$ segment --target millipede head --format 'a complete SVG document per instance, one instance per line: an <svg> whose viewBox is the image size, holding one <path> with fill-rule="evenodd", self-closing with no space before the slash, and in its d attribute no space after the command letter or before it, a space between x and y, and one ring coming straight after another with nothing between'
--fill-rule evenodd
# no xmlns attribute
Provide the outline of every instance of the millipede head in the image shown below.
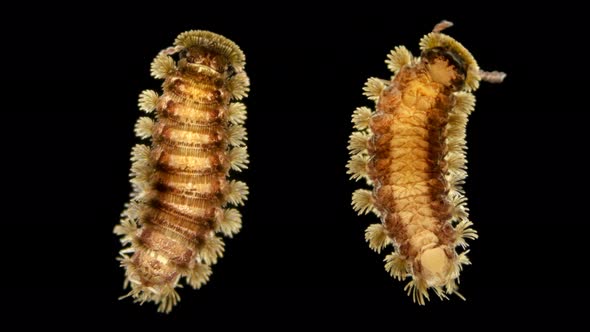
<svg viewBox="0 0 590 332"><path fill-rule="evenodd" d="M467 64L461 56L451 48L445 47L436 47L425 50L422 54L421 60L432 79L437 82L449 87L454 91L460 91L464 88L468 68Z"/></svg>
<svg viewBox="0 0 590 332"><path fill-rule="evenodd" d="M229 70L233 72L233 68L227 58L227 57L222 54L217 53L215 50L211 50L200 46L190 46L183 49L179 54L180 61L184 60L189 64L206 66L213 69L218 72L225 72Z"/></svg>
<svg viewBox="0 0 590 332"><path fill-rule="evenodd" d="M208 31L198 30L191 30L180 34L176 39L174 44L179 47L181 47L190 54L198 54L198 50L206 50L208 51L226 58L229 63L236 71L242 71L245 63L245 58L244 54L236 44L230 40L220 35Z"/></svg>
<svg viewBox="0 0 590 332"><path fill-rule="evenodd" d="M507 75L505 73L496 71L490 72L482 71L472 55L463 45L448 35L439 32L453 25L453 23L448 21L443 20L435 26L432 32L423 37L420 42L420 47L422 51L422 57L427 59L437 53L444 55L449 65L446 67L453 67L459 71L464 71L464 85L459 86L454 84L453 85L455 91L462 90L464 86L466 91L473 91L477 89L480 81L484 81L492 83L501 83ZM452 72L445 73L444 71L437 76L444 78L446 76L452 76Z"/></svg>
<svg viewBox="0 0 590 332"><path fill-rule="evenodd" d="M422 52L422 57L426 59L433 57L446 60L448 71L452 67L456 71L462 72L464 77L463 82L460 86L454 86L456 91L460 90L465 86L466 90L476 90L479 86L479 82L481 78L479 74L479 68L474 58L468 50L460 43L448 35L440 33L441 30L452 25L452 22L444 21L435 26L434 31L423 37L420 42L420 48ZM445 73L444 71L438 74L443 77L448 76L453 76L452 72ZM450 82L455 83L454 78Z"/></svg>

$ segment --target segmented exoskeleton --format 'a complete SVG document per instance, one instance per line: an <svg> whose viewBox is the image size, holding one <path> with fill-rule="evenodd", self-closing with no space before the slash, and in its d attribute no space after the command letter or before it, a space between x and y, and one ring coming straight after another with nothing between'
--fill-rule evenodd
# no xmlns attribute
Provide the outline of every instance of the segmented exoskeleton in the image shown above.
<svg viewBox="0 0 590 332"><path fill-rule="evenodd" d="M458 41L439 32L452 24L445 20L420 41L421 56L416 59L405 46L396 47L385 62L394 74L390 81L370 77L364 89L365 94L376 103L376 111L361 106L354 111L352 120L356 131L350 136L349 149L352 156L347 165L352 179L365 179L373 190L360 189L354 192L352 199L353 208L362 215L371 211L381 218L381 223L370 225L364 234L371 248L378 252L392 244L395 250L385 258L385 269L396 279L412 278L406 287L416 303L424 304L430 287L441 298L454 293L462 297L457 291L457 280L463 264L468 264L467 250L457 253L456 248L467 249L466 240L477 238L477 233L472 229L462 185L466 176L465 132L468 116L473 110L475 99L471 92L478 88L481 79L498 83L505 77L503 73L481 71L471 54Z"/></svg>
<svg viewBox="0 0 590 332"><path fill-rule="evenodd" d="M241 213L227 205L242 205L248 193L246 183L227 179L230 171L240 171L247 167L248 157L245 145L246 131L242 125L246 119L245 105L231 100L239 100L246 96L249 89L249 80L244 70L245 58L243 52L231 41L219 35L205 31L188 31L177 36L174 46L160 52L151 65L151 73L155 78L164 79L162 96L151 90L142 91L139 98L139 109L151 114L155 111L154 117L140 117L134 130L140 138L151 139L151 145L138 144L132 150L131 182L134 189L131 200L122 215L121 224L114 228L126 248L121 251L121 262L126 271L126 286L132 287L128 295L140 302L150 301L159 304L159 311L169 312L180 298L175 290L182 276L192 288L198 288L207 282L211 274L211 267L223 253L224 245L219 235L231 237L241 229Z"/></svg>

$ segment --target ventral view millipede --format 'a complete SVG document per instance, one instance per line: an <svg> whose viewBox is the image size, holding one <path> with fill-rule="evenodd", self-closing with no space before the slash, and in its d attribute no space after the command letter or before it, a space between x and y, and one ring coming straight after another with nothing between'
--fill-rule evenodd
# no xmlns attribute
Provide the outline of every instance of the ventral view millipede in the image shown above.
<svg viewBox="0 0 590 332"><path fill-rule="evenodd" d="M465 132L469 114L473 111L475 103L473 92L479 87L480 81L499 83L505 78L505 73L482 71L469 51L461 44L441 31L451 26L451 22L443 21L419 41L421 55L415 58L405 46L398 46L387 56L386 65L393 74L391 81L371 77L365 85L364 94L375 103L375 109L360 107L354 111L352 121L356 130L350 137L349 146L351 157L347 166L352 179L365 180L372 190L358 189L352 195L352 206L360 214L373 213L382 221L366 228L365 237L372 249L379 253L387 247L393 247L393 251L385 257L385 268L393 278L400 280L411 278L405 288L414 301L422 305L429 299L429 288L442 300L453 294L463 298L458 291L458 279L463 265L470 264L466 241L476 239L477 235L468 216L465 193L462 187L466 177L466 149Z"/></svg>

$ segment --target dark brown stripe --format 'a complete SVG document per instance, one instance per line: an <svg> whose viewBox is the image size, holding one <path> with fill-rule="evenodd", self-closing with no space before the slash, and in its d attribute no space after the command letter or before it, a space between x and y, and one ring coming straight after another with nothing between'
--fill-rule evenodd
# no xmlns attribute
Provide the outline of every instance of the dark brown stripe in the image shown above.
<svg viewBox="0 0 590 332"><path fill-rule="evenodd" d="M159 209L173 215L187 218L191 220L214 220L216 209L221 206L221 201L216 199L186 198L188 197L179 196L169 193L160 193L146 204L154 208ZM193 208L199 211L198 213L180 211L173 205L182 205Z"/></svg>
<svg viewBox="0 0 590 332"><path fill-rule="evenodd" d="M213 226L213 222L205 219L201 220L195 220L172 214L160 209L151 208L144 218L143 223L157 225L162 228L170 231L182 238L186 245L187 245L193 242L198 238L203 236L212 230Z"/></svg>
<svg viewBox="0 0 590 332"><path fill-rule="evenodd" d="M183 197L207 200L221 200L223 197L222 189L221 189L219 181L215 179L214 181L212 178L211 183L212 191L205 193L200 192L196 189L185 189L173 186L167 183L161 182L156 182L154 189L161 193L170 194Z"/></svg>
<svg viewBox="0 0 590 332"><path fill-rule="evenodd" d="M450 226L448 222L451 218L451 212L452 206L448 200L449 186L445 176L448 172L448 166L444 158L448 150L446 143L446 127L448 123L450 109L452 108L450 91L441 91L435 107L431 111L431 115L429 118L429 133L428 137L429 145L429 159L432 163L432 177L429 183L430 205L434 216L438 221L438 230L436 233L441 243L448 244L452 243L452 227L449 231Z"/></svg>
<svg viewBox="0 0 590 332"><path fill-rule="evenodd" d="M217 115L211 117L204 121L196 119L187 119L186 117L167 114L160 113L158 122L165 126L173 126L179 129L188 130L193 130L198 129L204 126L220 126L224 127L227 126L226 122L221 116L217 117ZM195 110L195 112L201 112L196 110Z"/></svg>
<svg viewBox="0 0 590 332"><path fill-rule="evenodd" d="M219 183L225 179L225 175L222 173L212 173L201 175L168 173L162 172L157 172L154 176L154 181L162 183L186 183L195 182L200 183L207 180L213 181L217 181Z"/></svg>
<svg viewBox="0 0 590 332"><path fill-rule="evenodd" d="M154 142L161 145L164 149L168 150L181 149L188 149L196 151L224 151L227 145L224 141L219 141L214 143L206 144L194 144L176 141L164 138L160 136L156 136L158 137L154 137Z"/></svg>

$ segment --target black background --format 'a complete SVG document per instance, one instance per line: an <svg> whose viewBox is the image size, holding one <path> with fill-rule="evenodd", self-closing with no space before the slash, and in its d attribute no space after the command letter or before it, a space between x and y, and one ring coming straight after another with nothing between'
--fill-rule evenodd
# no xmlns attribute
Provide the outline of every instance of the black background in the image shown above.
<svg viewBox="0 0 590 332"><path fill-rule="evenodd" d="M50 326L139 326L185 326L197 330L209 325L221 328L249 326L327 328L360 326L394 328L433 324L445 328L461 328L468 320L474 327L513 322L529 325L550 321L573 325L586 304L588 291L585 255L587 239L587 166L583 158L587 151L587 77L583 46L585 23L572 8L517 7L492 3L468 6L360 3L350 6L314 6L290 4L239 7L221 2L217 5L181 4L142 5L128 11L121 6L27 6L7 13L16 22L4 28L4 62L3 131L4 205L2 236L2 292L9 309L0 314L24 324L41 323ZM250 185L250 197L242 210L244 227L239 235L226 241L225 257L215 266L211 281L200 290L180 289L181 301L170 315L157 314L153 304L138 306L128 299L119 302L124 274L115 259L120 246L112 232L129 192L129 152L135 141L132 127L139 114L136 97L142 89L158 89L160 83L149 76L149 64L158 51L171 45L177 34L190 29L207 29L234 40L246 54L252 93L247 97L250 169L236 176ZM507 71L508 77L502 85L483 84L476 94L477 104L467 129L469 172L466 187L472 217L481 238L471 243L471 265L461 274L461 291L469 300L434 301L421 308L403 293L403 284L389 277L383 267L383 256L370 251L363 238L364 228L378 220L373 216L358 217L350 207L351 192L364 185L347 180L347 139L352 130L350 119L354 107L373 104L362 96L362 85L370 76L388 78L384 57L395 45L405 45L417 55L419 39L443 18L456 24L446 32L464 44L474 55L483 69Z"/></svg>

